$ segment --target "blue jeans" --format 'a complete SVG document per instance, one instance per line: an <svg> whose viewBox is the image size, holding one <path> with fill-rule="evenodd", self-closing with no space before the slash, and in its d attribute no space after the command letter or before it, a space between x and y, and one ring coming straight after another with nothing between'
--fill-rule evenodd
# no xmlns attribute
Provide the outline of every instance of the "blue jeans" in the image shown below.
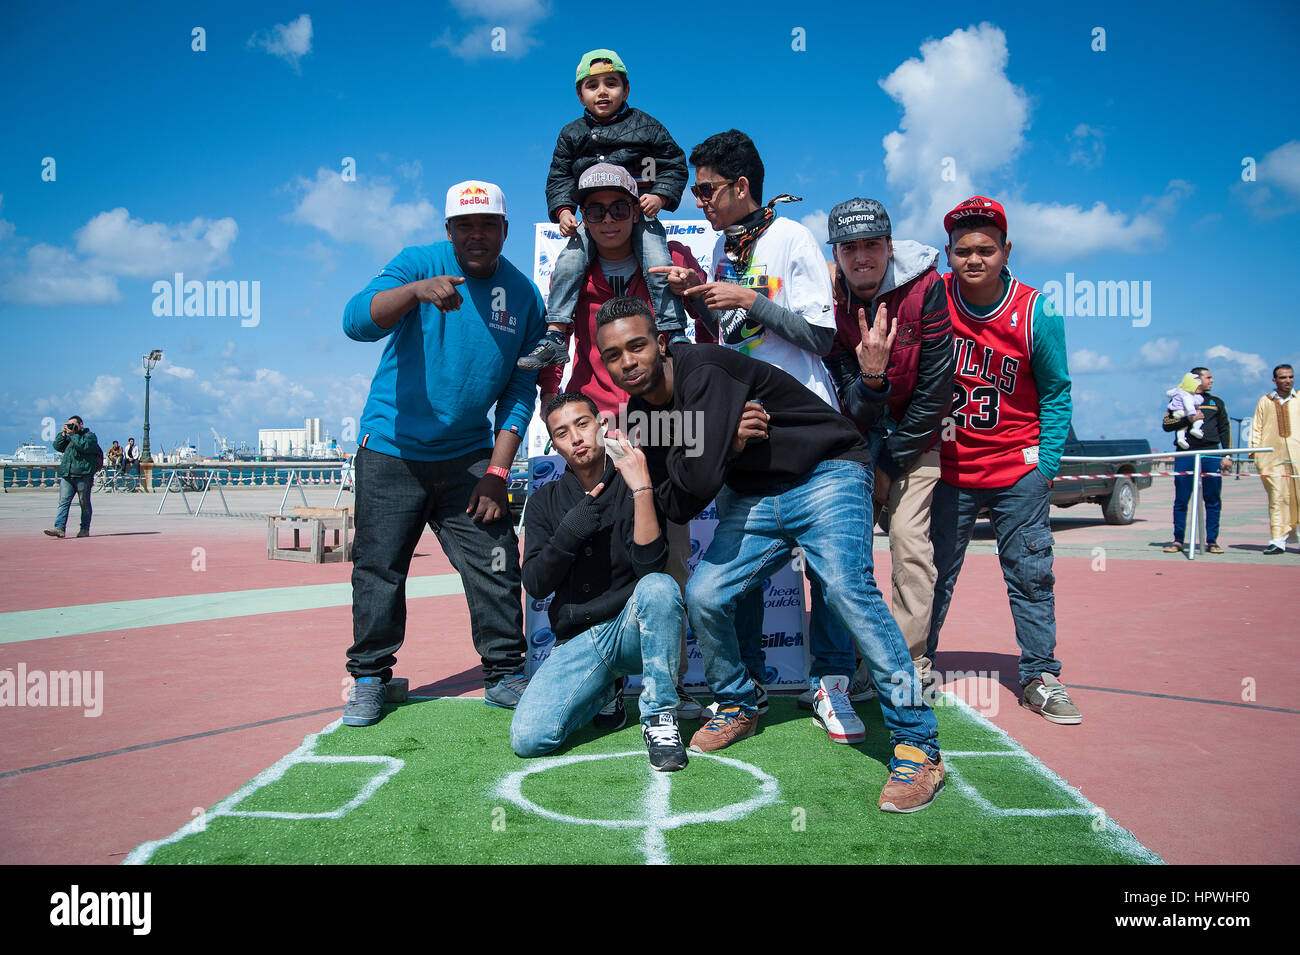
<svg viewBox="0 0 1300 955"><path fill-rule="evenodd" d="M1217 456L1200 457L1202 495L1205 505L1205 535L1207 544L1217 542L1221 509L1221 458ZM1187 513L1193 485L1193 457L1180 457L1175 459L1175 496L1173 507L1174 539L1183 544L1187 519Z"/></svg>
<svg viewBox="0 0 1300 955"><path fill-rule="evenodd" d="M683 304L669 289L665 274L649 272L652 267L667 267L673 264L667 245L666 233L660 220L641 217L632 230L633 251L639 263L650 294L650 302L659 330L673 333L685 330L686 316ZM546 322L551 323L571 324L595 249L586 227L581 226L557 258L553 269L547 301Z"/></svg>
<svg viewBox="0 0 1300 955"><path fill-rule="evenodd" d="M733 620L739 596L785 564L794 545L802 549L809 572L822 582L826 607L846 632L852 633L878 687L893 689L880 695L881 710L894 742L917 746L933 758L938 755L937 724L933 713L922 697L916 671L905 642L873 579L871 469L855 462L834 460L821 463L801 479L767 495L739 495L727 487L719 495L719 522L712 541L687 585L687 605L691 626L704 661L706 679L720 706L738 706L749 716L756 712L755 684L740 659Z"/></svg>
<svg viewBox="0 0 1300 955"><path fill-rule="evenodd" d="M571 733L589 723L608 700L611 685L617 677L641 673L643 684L640 700L641 722L647 722L660 713L673 713L678 705L676 682L681 653L684 608L679 586L668 574L656 573L642 577L619 615L579 634L557 647L532 677L516 709L511 726L511 747L521 757L542 756L558 748Z"/></svg>
<svg viewBox="0 0 1300 955"><path fill-rule="evenodd" d="M93 475L86 476L69 478L59 477L60 492L55 526L61 530L65 529L73 496L77 496L80 509L80 530L89 531L92 516L91 491L93 484Z"/></svg>
<svg viewBox="0 0 1300 955"><path fill-rule="evenodd" d="M998 543L999 556L1021 654L1019 662L1019 676L1022 686L1048 672L1059 677L1061 665L1054 657L1056 638L1052 536L1049 523L1049 488L1047 479L1035 466L1011 486L999 488L960 488L940 479L935 488L931 514L931 532L937 576L926 654L933 662L940 634L978 513L988 507Z"/></svg>
<svg viewBox="0 0 1300 955"><path fill-rule="evenodd" d="M857 666L853 634L838 624L838 618L826 608L820 582L809 572L811 597L810 644L812 659L810 674L814 678L839 674L851 675ZM742 663L755 681L769 682L763 645L764 631L763 622L764 610L761 589L756 586L738 598L735 615L735 629ZM719 517L728 498L719 495Z"/></svg>

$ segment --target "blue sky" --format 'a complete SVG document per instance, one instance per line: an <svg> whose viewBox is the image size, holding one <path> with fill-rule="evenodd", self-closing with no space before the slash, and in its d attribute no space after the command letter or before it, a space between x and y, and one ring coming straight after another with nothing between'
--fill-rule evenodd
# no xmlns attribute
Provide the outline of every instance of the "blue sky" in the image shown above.
<svg viewBox="0 0 1300 955"><path fill-rule="evenodd" d="M121 4L9 5L0 15L0 130L0 320L6 346L0 397L0 454L42 431L42 418L81 413L104 442L141 434L144 352L161 347L167 356L152 377L152 446L162 450L189 438L211 452L211 429L253 443L259 427L295 427L310 414L337 437L359 416L382 345L350 342L341 332L342 307L401 246L442 240L443 195L453 181L482 177L505 189L513 228L505 255L530 272L532 223L545 217L544 182L556 132L581 111L571 81L581 52L611 46L629 65L633 104L659 118L686 150L712 133L736 126L754 137L767 167L767 195L788 191L805 198L780 210L824 233L826 210L852 195L880 198L894 219L895 235L942 246L941 211L976 191L1007 203L1014 272L1032 285L1074 287L1066 322L1079 435L1140 436L1167 446L1157 426L1167 390L1194 364L1209 365L1232 415L1248 415L1277 362L1300 360L1287 283L1290 241L1300 223L1300 130L1294 107L1300 16L1294 3L1185 4L986 4L868 5L757 3L734 9L667 3L633 7L530 0L463 0L450 4ZM259 318L154 315L154 282L184 279L259 283ZM1124 315L1078 315L1083 282L1138 289ZM355 159L355 182L341 178L345 156ZM676 218L698 218L688 195ZM205 51L194 51L193 28L202 27Z"/></svg>

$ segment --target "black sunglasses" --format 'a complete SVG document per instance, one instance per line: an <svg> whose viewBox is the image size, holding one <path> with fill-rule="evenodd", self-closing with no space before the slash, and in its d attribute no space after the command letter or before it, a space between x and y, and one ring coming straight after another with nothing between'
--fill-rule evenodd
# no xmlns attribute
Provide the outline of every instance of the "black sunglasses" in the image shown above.
<svg viewBox="0 0 1300 955"><path fill-rule="evenodd" d="M727 180L709 181L690 186L690 190L695 197L703 201L708 202L712 200L716 189L735 183L738 180L726 179Z"/></svg>
<svg viewBox="0 0 1300 955"><path fill-rule="evenodd" d="M607 215L611 216L615 222L625 221L632 215L632 208L630 202L626 200L617 200L608 206L594 202L586 206L582 210L584 221L595 223L604 221Z"/></svg>

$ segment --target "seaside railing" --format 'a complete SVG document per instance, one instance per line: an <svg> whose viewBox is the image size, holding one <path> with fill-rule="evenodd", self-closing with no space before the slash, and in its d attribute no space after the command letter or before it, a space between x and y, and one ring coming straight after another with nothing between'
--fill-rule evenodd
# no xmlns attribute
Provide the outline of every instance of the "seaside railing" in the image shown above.
<svg viewBox="0 0 1300 955"><path fill-rule="evenodd" d="M144 490L147 477L149 490L164 490L173 480L173 475L196 480L199 472L203 473L205 483L209 473L215 473L214 482L226 487L255 487L287 485L293 483L306 485L341 484L346 471L350 478L350 462L304 460L271 462L220 462L157 464L129 474L123 469L105 469L97 475L97 490L125 490L137 485ZM0 483L5 491L24 488L57 488L58 463L39 464L0 462Z"/></svg>

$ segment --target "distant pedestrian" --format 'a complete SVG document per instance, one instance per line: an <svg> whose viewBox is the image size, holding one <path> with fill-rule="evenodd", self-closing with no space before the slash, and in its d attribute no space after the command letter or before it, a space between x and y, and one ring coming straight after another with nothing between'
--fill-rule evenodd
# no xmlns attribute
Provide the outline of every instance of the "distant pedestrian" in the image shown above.
<svg viewBox="0 0 1300 955"><path fill-rule="evenodd" d="M1273 369L1274 391L1258 401L1252 420L1250 447L1272 447L1274 451L1257 453L1252 456L1264 485L1268 500L1271 540L1263 552L1269 556L1284 553L1288 539L1300 545L1300 450L1300 403L1295 399L1293 367L1282 363Z"/></svg>
<svg viewBox="0 0 1300 955"><path fill-rule="evenodd" d="M89 537L92 510L90 498L94 475L103 465L104 455L98 444L95 434L84 426L83 419L75 415L69 418L53 442L53 448L63 454L58 469L60 494L54 527L44 530L45 535L63 539L73 495L77 495L80 509L80 528L76 537Z"/></svg>
<svg viewBox="0 0 1300 955"><path fill-rule="evenodd" d="M1197 437L1194 431L1185 432L1189 450L1211 450L1232 448L1231 423L1224 401L1210 393L1214 377L1208 368L1199 366L1191 370L1191 374L1199 378L1198 391L1203 400L1198 410L1186 417L1177 417L1168 411L1161 425L1166 432L1178 432L1187 427L1187 421L1200 422L1203 436ZM1215 455L1200 457L1201 485L1205 508L1206 552L1221 555L1224 551L1217 541L1221 508L1222 473L1231 470L1231 459ZM1174 541L1163 548L1166 553L1183 552L1187 509L1193 486L1193 462L1197 459L1190 457L1175 457L1175 499L1173 507Z"/></svg>

